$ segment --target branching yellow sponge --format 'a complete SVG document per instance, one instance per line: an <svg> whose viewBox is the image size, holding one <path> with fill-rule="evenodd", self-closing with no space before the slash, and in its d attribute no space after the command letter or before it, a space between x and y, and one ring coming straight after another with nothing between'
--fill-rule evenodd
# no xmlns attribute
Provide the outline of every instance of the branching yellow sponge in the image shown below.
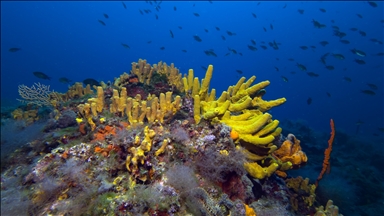
<svg viewBox="0 0 384 216"><path fill-rule="evenodd" d="M273 163L267 167L264 168L259 165L258 163L254 162L248 163L250 162L246 162L245 164L244 162L244 167L249 174L253 177L259 179L263 179L270 176L276 171L279 166L277 163Z"/></svg>

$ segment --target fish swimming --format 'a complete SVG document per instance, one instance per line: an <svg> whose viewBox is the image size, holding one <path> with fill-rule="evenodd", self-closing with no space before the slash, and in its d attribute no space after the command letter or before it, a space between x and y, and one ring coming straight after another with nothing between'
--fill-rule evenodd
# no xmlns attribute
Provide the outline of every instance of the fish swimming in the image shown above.
<svg viewBox="0 0 384 216"><path fill-rule="evenodd" d="M98 22L104 26L106 26L105 22L101 21L103 20L98 20Z"/></svg>
<svg viewBox="0 0 384 216"><path fill-rule="evenodd" d="M359 56L364 57L366 56L366 53L360 50L354 49L353 49L349 51L351 51L351 52Z"/></svg>
<svg viewBox="0 0 384 216"><path fill-rule="evenodd" d="M338 59L343 60L346 58L341 54L332 54L332 56Z"/></svg>
<svg viewBox="0 0 384 216"><path fill-rule="evenodd" d="M193 35L194 40L199 41L197 42L202 42L202 40L199 36L195 35L194 37Z"/></svg>
<svg viewBox="0 0 384 216"><path fill-rule="evenodd" d="M69 79L65 77L61 77L60 79L59 77L59 82L67 84L69 84L73 81L71 80L69 80Z"/></svg>
<svg viewBox="0 0 384 216"><path fill-rule="evenodd" d="M312 98L310 96L307 100L307 104L310 105L312 102Z"/></svg>
<svg viewBox="0 0 384 216"><path fill-rule="evenodd" d="M362 90L361 92L368 95L375 95L376 93L374 91L370 90Z"/></svg>
<svg viewBox="0 0 384 216"><path fill-rule="evenodd" d="M34 75L39 78L42 79L50 80L51 78L49 76L42 72L36 71L32 73L34 74Z"/></svg>
<svg viewBox="0 0 384 216"><path fill-rule="evenodd" d="M296 65L300 70L305 71L308 69L303 65L298 63Z"/></svg>
<svg viewBox="0 0 384 216"><path fill-rule="evenodd" d="M18 48L11 48L7 51L12 52L16 52L22 49Z"/></svg>
<svg viewBox="0 0 384 216"><path fill-rule="evenodd" d="M356 59L353 61L361 65L366 64L364 60Z"/></svg>
<svg viewBox="0 0 384 216"><path fill-rule="evenodd" d="M98 86L101 84L99 82L92 78L88 78L84 80L83 79L83 83L86 85L90 84L88 85L93 86L95 86L93 85Z"/></svg>
<svg viewBox="0 0 384 216"><path fill-rule="evenodd" d="M129 45L122 43L120 44L125 48L130 49Z"/></svg>

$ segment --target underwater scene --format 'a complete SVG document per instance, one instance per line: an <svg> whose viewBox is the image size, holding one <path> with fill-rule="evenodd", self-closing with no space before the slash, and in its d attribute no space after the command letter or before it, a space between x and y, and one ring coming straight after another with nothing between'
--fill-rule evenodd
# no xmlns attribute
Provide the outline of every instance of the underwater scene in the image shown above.
<svg viewBox="0 0 384 216"><path fill-rule="evenodd" d="M379 1L330 2L325 1L86 1L1 1L1 216L75 215L224 216L384 216L384 68L384 3Z"/></svg>

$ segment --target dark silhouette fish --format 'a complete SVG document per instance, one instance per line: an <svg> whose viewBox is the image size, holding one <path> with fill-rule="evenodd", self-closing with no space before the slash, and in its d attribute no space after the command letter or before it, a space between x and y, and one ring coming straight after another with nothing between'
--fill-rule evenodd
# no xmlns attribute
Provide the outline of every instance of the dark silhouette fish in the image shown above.
<svg viewBox="0 0 384 216"><path fill-rule="evenodd" d="M326 92L327 96L330 97L331 97L331 94L328 92Z"/></svg>
<svg viewBox="0 0 384 216"><path fill-rule="evenodd" d="M319 77L319 74L317 74L313 72L307 72L307 75L311 77Z"/></svg>
<svg viewBox="0 0 384 216"><path fill-rule="evenodd" d="M287 78L283 76L281 76L284 82L288 82L288 78Z"/></svg>
<svg viewBox="0 0 384 216"><path fill-rule="evenodd" d="M9 52L16 52L22 49L18 48L11 48L10 47Z"/></svg>
<svg viewBox="0 0 384 216"><path fill-rule="evenodd" d="M93 85L98 86L101 84L99 82L92 78L88 78L84 80L83 79L83 83L86 85L90 84L88 85L93 86L95 86Z"/></svg>
<svg viewBox="0 0 384 216"><path fill-rule="evenodd" d="M215 27L216 30L219 31L220 31L220 28L219 27Z"/></svg>
<svg viewBox="0 0 384 216"><path fill-rule="evenodd" d="M307 50L309 48L306 46L298 46L303 50Z"/></svg>
<svg viewBox="0 0 384 216"><path fill-rule="evenodd" d="M59 77L59 82L67 84L69 84L73 81L71 80L69 80L69 79L65 77L61 77L60 79Z"/></svg>
<svg viewBox="0 0 384 216"><path fill-rule="evenodd" d="M106 23L101 20L98 20L98 22L104 26L106 26Z"/></svg>
<svg viewBox="0 0 384 216"><path fill-rule="evenodd" d="M104 17L108 19L110 17L108 15L104 13L104 15L103 13Z"/></svg>
<svg viewBox="0 0 384 216"><path fill-rule="evenodd" d="M202 42L202 40L199 36L195 35L194 37L193 35L194 40L199 41L197 42Z"/></svg>
<svg viewBox="0 0 384 216"><path fill-rule="evenodd" d="M304 10L303 9L299 9L298 11L300 14L304 14Z"/></svg>
<svg viewBox="0 0 384 216"><path fill-rule="evenodd" d="M366 64L364 60L356 59L354 61L359 64L361 65Z"/></svg>
<svg viewBox="0 0 384 216"><path fill-rule="evenodd" d="M322 41L319 43L323 46L325 46L330 43L326 41Z"/></svg>
<svg viewBox="0 0 384 216"><path fill-rule="evenodd" d="M374 91L370 90L362 90L361 92L368 95L375 95L376 93Z"/></svg>
<svg viewBox="0 0 384 216"><path fill-rule="evenodd" d="M310 96L307 100L307 104L310 105L312 102L312 98Z"/></svg>
<svg viewBox="0 0 384 216"><path fill-rule="evenodd" d="M129 45L122 43L120 44L125 48L130 49Z"/></svg>
<svg viewBox="0 0 384 216"><path fill-rule="evenodd" d="M324 13L327 11L323 8L320 8L319 10Z"/></svg>
<svg viewBox="0 0 384 216"><path fill-rule="evenodd" d="M199 17L201 16L197 13L193 13L194 16Z"/></svg>
<svg viewBox="0 0 384 216"><path fill-rule="evenodd" d="M160 50L164 50L166 48L164 47L160 47Z"/></svg>
<svg viewBox="0 0 384 216"><path fill-rule="evenodd" d="M242 74L243 74L243 71L241 70L236 70L237 73Z"/></svg>
<svg viewBox="0 0 384 216"><path fill-rule="evenodd" d="M257 18L257 15L253 13L252 12L252 16L255 18Z"/></svg>
<svg viewBox="0 0 384 216"><path fill-rule="evenodd" d="M42 79L50 80L50 77L45 74L46 73L35 71L37 72L33 72L34 75L39 78Z"/></svg>
<svg viewBox="0 0 384 216"><path fill-rule="evenodd" d="M170 29L170 32L171 38L174 38L174 35L172 31Z"/></svg>
<svg viewBox="0 0 384 216"><path fill-rule="evenodd" d="M373 7L377 7L378 6L377 3L376 3L372 1L368 1L368 4Z"/></svg>
<svg viewBox="0 0 384 216"><path fill-rule="evenodd" d="M127 9L127 7L125 3L123 1L122 4L125 9Z"/></svg>

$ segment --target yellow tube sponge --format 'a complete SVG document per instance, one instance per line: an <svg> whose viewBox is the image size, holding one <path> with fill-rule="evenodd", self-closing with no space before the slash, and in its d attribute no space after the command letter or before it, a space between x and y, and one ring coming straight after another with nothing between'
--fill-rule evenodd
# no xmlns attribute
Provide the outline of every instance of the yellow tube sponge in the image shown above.
<svg viewBox="0 0 384 216"><path fill-rule="evenodd" d="M232 112L236 112L244 110L250 107L252 102L252 98L251 98L248 96L246 96L241 102L239 101L235 103L232 103L228 109Z"/></svg>
<svg viewBox="0 0 384 216"><path fill-rule="evenodd" d="M201 99L205 100L207 96L210 82L212 77L213 67L213 65L209 65L207 69L205 77L203 81L199 92L199 97L200 95Z"/></svg>
<svg viewBox="0 0 384 216"><path fill-rule="evenodd" d="M157 156L163 153L164 152L166 147L168 143L168 140L166 139L164 139L162 144L160 148L155 152L155 156Z"/></svg>
<svg viewBox="0 0 384 216"><path fill-rule="evenodd" d="M230 121L224 120L223 122L229 126L233 129L237 131L241 134L253 134L259 131L262 127L266 125L269 120L270 120L272 116L268 113L266 113L258 117L254 118L250 121L247 121L248 124L242 124L246 122L238 121Z"/></svg>
<svg viewBox="0 0 384 216"><path fill-rule="evenodd" d="M194 95L194 116L195 124L198 124L199 123L201 119L200 108L200 99L199 95Z"/></svg>
<svg viewBox="0 0 384 216"><path fill-rule="evenodd" d="M265 137L261 137L256 135L246 134L239 134L239 138L241 142L242 141L256 145L267 145L274 141L275 137L271 135L269 135Z"/></svg>
<svg viewBox="0 0 384 216"><path fill-rule="evenodd" d="M279 166L277 163L273 163L267 167L261 167L258 163L254 162L246 162L245 164L244 162L244 167L249 174L253 177L259 179L263 179L270 176L276 171Z"/></svg>
<svg viewBox="0 0 384 216"><path fill-rule="evenodd" d="M274 107L278 106L286 102L286 98L281 98L274 100L269 101L265 101L260 97L255 97L252 101L252 106L258 108L260 111L265 112L269 110Z"/></svg>

